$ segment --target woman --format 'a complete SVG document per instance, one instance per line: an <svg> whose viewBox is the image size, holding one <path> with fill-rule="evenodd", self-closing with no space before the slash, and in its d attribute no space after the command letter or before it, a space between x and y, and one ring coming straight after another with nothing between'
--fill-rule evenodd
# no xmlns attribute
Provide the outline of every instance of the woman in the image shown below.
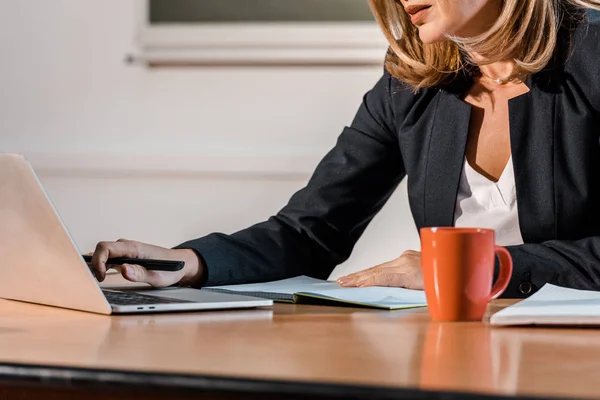
<svg viewBox="0 0 600 400"><path fill-rule="evenodd" d="M267 221L230 235L216 233L168 249L126 240L99 243L91 265L99 281L104 279L106 258L121 256L185 260L187 266L179 273L149 272L138 266L126 265L122 272L126 279L162 286L177 284L200 286L275 280L305 274L326 279L334 267L348 258L357 240L402 179L407 177L410 204L416 226L481 226L496 229L498 245L506 245L514 260L514 272L505 297L525 297L547 282L575 288L600 289L600 60L600 25L585 8L600 8L597 0L370 0L371 6L391 45L382 77L366 95L352 124L343 131L333 149L323 158L306 187L295 194L284 208ZM341 286L385 285L421 289L420 254L411 250L392 261L340 279Z"/></svg>

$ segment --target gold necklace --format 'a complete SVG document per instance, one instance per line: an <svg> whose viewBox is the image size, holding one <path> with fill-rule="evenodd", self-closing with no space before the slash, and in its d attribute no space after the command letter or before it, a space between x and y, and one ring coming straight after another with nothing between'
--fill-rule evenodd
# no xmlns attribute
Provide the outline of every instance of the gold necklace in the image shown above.
<svg viewBox="0 0 600 400"><path fill-rule="evenodd" d="M515 80L519 80L519 76L515 74L510 76L506 78L494 78L486 74L480 69L479 70L480 74L493 81L497 84L500 85L504 85Z"/></svg>

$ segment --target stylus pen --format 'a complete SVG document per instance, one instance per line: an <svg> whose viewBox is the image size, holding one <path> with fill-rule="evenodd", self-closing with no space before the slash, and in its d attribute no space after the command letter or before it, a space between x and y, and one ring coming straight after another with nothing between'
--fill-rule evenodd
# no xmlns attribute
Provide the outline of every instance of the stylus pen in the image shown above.
<svg viewBox="0 0 600 400"><path fill-rule="evenodd" d="M109 258L106 263L106 265L113 265L132 264L139 265L149 270L172 271L176 271L180 270L184 267L185 263L184 261L162 260L151 259L131 258L119 257L117 258ZM83 255L84 260L88 263L90 263L93 257L89 255Z"/></svg>

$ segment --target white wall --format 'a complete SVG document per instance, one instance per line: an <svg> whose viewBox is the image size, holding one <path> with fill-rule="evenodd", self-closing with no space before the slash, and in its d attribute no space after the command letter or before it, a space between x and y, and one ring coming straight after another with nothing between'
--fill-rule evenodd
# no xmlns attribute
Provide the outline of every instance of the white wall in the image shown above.
<svg viewBox="0 0 600 400"><path fill-rule="evenodd" d="M372 87L381 72L381 67L327 68L210 68L151 69L124 64L125 55L135 50L135 0L0 0L0 152L22 152L30 157L48 191L82 251L91 250L97 241L126 237L168 246L214 231L231 232L268 217L284 205L288 197L303 185L317 161L332 145L345 124L349 124L365 91ZM418 239L408 210L404 183L362 238L352 258L343 267L344 271L361 269L399 255L405 249L418 247Z"/></svg>

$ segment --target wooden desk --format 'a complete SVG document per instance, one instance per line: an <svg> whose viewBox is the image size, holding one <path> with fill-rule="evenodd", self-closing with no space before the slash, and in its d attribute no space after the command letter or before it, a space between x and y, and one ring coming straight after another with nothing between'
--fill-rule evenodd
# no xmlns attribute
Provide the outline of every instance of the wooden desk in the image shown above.
<svg viewBox="0 0 600 400"><path fill-rule="evenodd" d="M125 316L106 316L0 300L0 399L109 398L113 399L202 398L370 398L469 398L471 394L509 396L597 397L600 392L600 334L595 330L555 329L491 328L483 323L430 323L426 309L399 311L377 311L365 309L277 304L274 309ZM498 301L491 304L490 313L510 302Z"/></svg>

